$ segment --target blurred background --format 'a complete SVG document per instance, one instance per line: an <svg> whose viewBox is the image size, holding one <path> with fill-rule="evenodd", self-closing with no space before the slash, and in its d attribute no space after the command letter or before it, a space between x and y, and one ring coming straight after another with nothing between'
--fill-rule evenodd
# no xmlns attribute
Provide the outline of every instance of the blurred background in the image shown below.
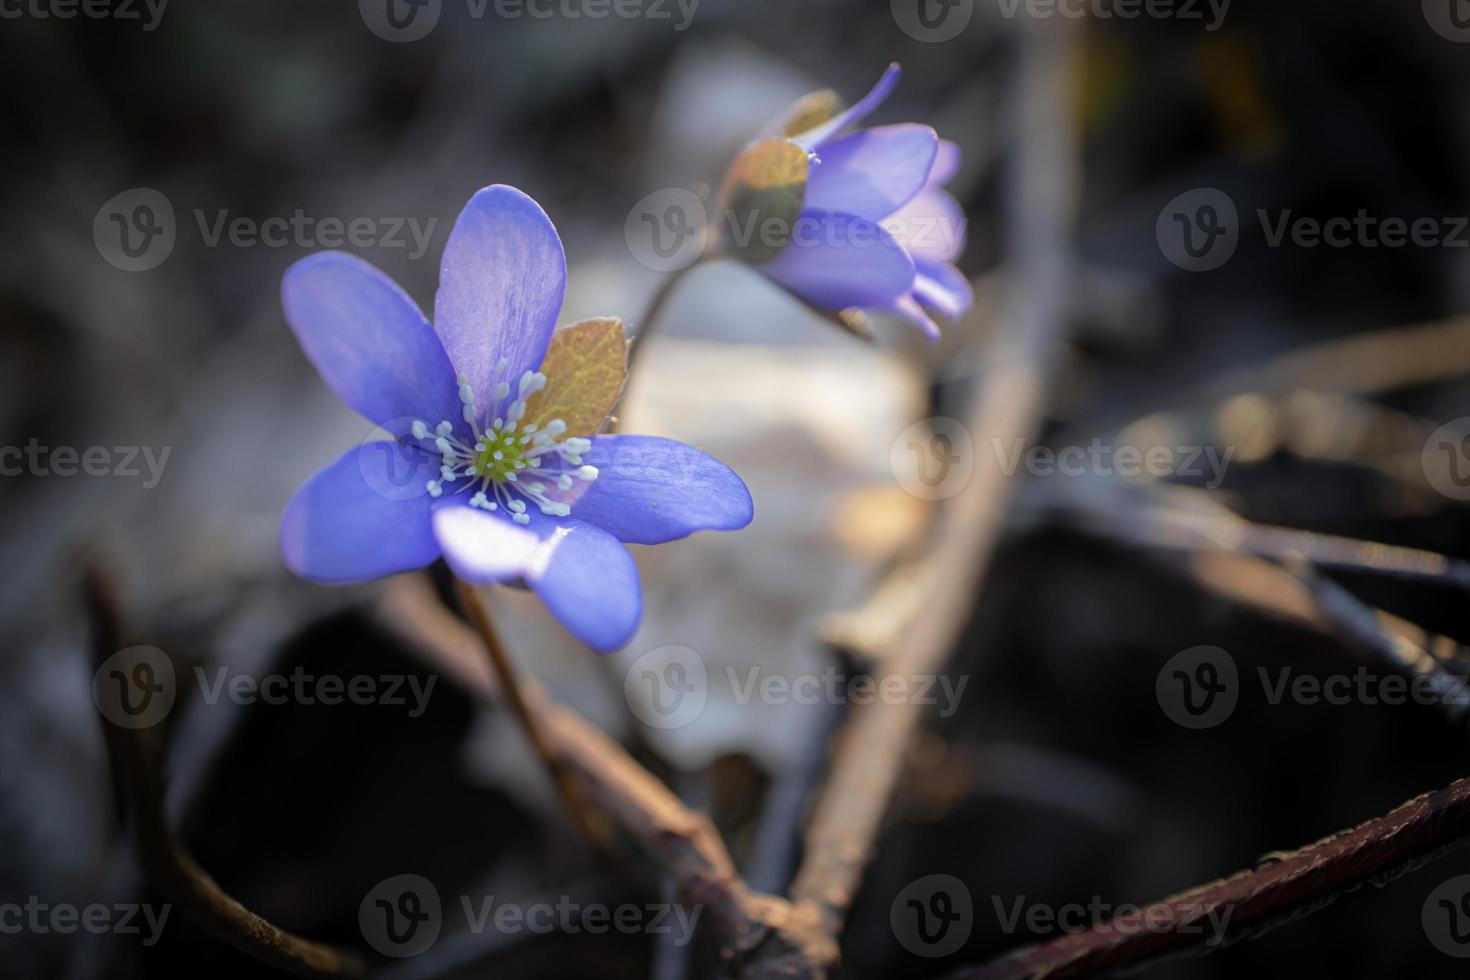
<svg viewBox="0 0 1470 980"><path fill-rule="evenodd" d="M1036 446L1197 448L1201 467L1149 482L1017 468L1004 535L944 678L963 692L929 713L844 933L840 977L945 976L1066 930L1014 910L1143 904L1358 824L1466 773L1466 722L1455 705L1276 698L1262 676L1464 676L1470 539L1470 292L1470 11L1461 0L1179 4L1133 18L1104 3L1076 22L1028 0L643 3L628 17L561 0L543 18L493 3L113 3L83 10L56 0L0 1L0 331L0 445L10 447L0 497L0 907L167 902L136 868L114 801L77 583L82 554L105 556L136 641L166 650L179 677L166 740L169 814L185 845L229 894L284 928L388 962L358 922L363 897L391 875L423 875L445 899L441 938L390 976L659 977L719 975L718 950L644 930L473 931L454 896L606 906L668 899L576 846L518 729L381 622L382 583L335 590L294 580L279 560L276 521L295 487L373 428L337 402L303 358L279 310L280 274L342 224L366 229L348 248L382 268L428 308L447 231L468 196L490 182L522 187L553 217L569 254L570 286L562 321L618 314L636 330L665 276L637 238L639 208L682 188L707 199L734 153L803 93L828 86L854 101L896 60L904 78L872 122L926 121L965 152L951 189L970 218L960 269L977 284L977 309L933 347L880 320L875 344L838 330L744 267L716 263L690 274L665 306L619 413L627 430L679 437L730 463L751 485L758 517L748 530L638 551L648 613L625 652L596 659L520 592L489 595L518 660L715 820L752 887L781 894L801 857L796 834L846 706L744 698L731 678L853 672L819 640L831 615L861 604L942 508L890 449L913 423L963 416L1018 257L1013 241L1033 202L1014 193L1017 144L1040 125L1068 135L1077 177L1059 334ZM1146 969L1147 977L1462 976L1469 943L1435 939L1425 900L1470 864L1460 851L1250 941ZM273 976L176 913L157 934L19 927L0 913L0 956L14 977ZM209 684L292 673L438 681L422 704L237 703ZM1229 718L1196 729L1180 723L1161 680L1172 657L1201 646L1221 649L1242 680ZM961 946L938 956L890 925L896 895L935 873L959 879L973 908ZM1068 111L1028 116L1019 61L1034 30L1069 31ZM669 724L628 679L688 649L707 672L702 710ZM1281 527L1347 538L1319 578L1295 574L1289 557L1307 544ZM94 473L55 455L102 447ZM969 432L965 453L997 453L986 432ZM292 224L283 241L259 238L270 218ZM1337 618L1307 608L1326 594L1340 599ZM1423 232L1394 244L1387 218Z"/></svg>

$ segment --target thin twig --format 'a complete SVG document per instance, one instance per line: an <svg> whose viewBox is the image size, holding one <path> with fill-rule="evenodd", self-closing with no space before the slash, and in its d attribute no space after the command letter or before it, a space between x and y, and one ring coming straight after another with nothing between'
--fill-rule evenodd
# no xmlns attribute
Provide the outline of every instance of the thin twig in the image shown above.
<svg viewBox="0 0 1470 980"><path fill-rule="evenodd" d="M1470 661L1466 648L1449 637L1435 636L1426 630L1364 602L1319 572L1310 558L1299 553L1283 555L1279 563L1248 552L1221 547L1218 538L1180 538L1160 532L1162 526L1150 512L1159 506L1141 500L1128 507L1110 506L1094 512L1072 508L1053 512L1092 535L1136 547L1188 555L1186 562L1163 562L1163 567L1180 572L1205 591L1376 655L1383 664L1409 676L1425 676L1440 708L1452 722L1463 722L1467 716L1467 677Z"/></svg>
<svg viewBox="0 0 1470 980"><path fill-rule="evenodd" d="M1084 976L1136 967L1162 956L1218 948L1222 928L1225 941L1256 936L1328 905L1337 898L1367 883L1380 885L1466 842L1470 831L1470 779L1460 779L1445 790L1429 793L1407 802L1386 815L1296 851L1272 855L1263 866L1181 892L1134 913L1046 943L1020 949L979 968L959 974L969 980L1033 980Z"/></svg>
<svg viewBox="0 0 1470 980"><path fill-rule="evenodd" d="M526 701L515 669L477 589L461 579L455 578L456 591L461 605L482 642L497 677L504 701L510 706L524 735L545 768L569 817L588 841L598 846L605 846L609 837L609 830L604 819L589 806L582 790L559 753L548 741Z"/></svg>
<svg viewBox="0 0 1470 980"><path fill-rule="evenodd" d="M601 809L619 830L634 841L659 872L671 878L682 901L702 907L701 923L712 933L733 969L752 959L796 964L792 977L814 975L802 965L811 961L800 945L801 924L795 910L784 900L752 891L740 877L729 854L708 817L690 809L612 740L574 711L551 701L538 683L527 678L520 683L521 699L538 720L547 745L559 754L585 788L589 802ZM485 703L493 703L503 696L475 633L441 607L423 580L405 576L386 585L373 612L378 625L436 666Z"/></svg>
<svg viewBox="0 0 1470 980"><path fill-rule="evenodd" d="M102 723L110 755L131 822L140 863L149 880L158 885L190 920L220 939L260 961L300 977L357 977L363 975L364 963L355 953L320 944L281 930L234 900L198 865L175 838L167 823L161 746L156 728L124 728L104 718ZM83 582L96 667L121 648L124 630L112 582L96 564L86 567Z"/></svg>
<svg viewBox="0 0 1470 980"><path fill-rule="evenodd" d="M1008 172L1013 185L1008 237L1018 275L1003 318L1002 333L986 349L974 403L965 422L973 438L1027 439L1037 426L1064 327L1064 303L1072 267L1070 241L1078 179L1072 99L1075 62L1074 39L1068 25L1037 25L1022 31L1018 111L1014 123L1018 149ZM791 893L798 912L816 918L820 931L809 944L822 954L821 967L828 968L838 960L838 937L896 787L910 740L920 725L923 707L914 701L855 706L806 836L806 854ZM926 596L901 629L886 631L896 644L879 662L881 673L909 678L937 673L967 621L1000 529L1013 482L992 455L976 454L975 470L966 488L945 504L930 552L897 573L917 578L896 591Z"/></svg>
<svg viewBox="0 0 1470 980"><path fill-rule="evenodd" d="M1161 548L1178 548L1192 551L1213 550L1252 555L1283 563L1295 555L1317 567L1422 581L1470 592L1470 562L1421 549L1253 522L1230 511L1202 490L1179 486L1110 486L1108 492L1091 482L1070 489L1060 480L1054 482L1049 493L1032 499L1035 506L1054 509L1086 530L1115 536L1122 527L1136 540Z"/></svg>

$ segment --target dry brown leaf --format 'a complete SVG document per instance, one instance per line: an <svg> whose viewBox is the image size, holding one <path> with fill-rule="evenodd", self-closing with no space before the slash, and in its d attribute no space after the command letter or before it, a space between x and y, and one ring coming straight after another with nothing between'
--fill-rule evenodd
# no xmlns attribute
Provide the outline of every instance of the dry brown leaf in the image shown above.
<svg viewBox="0 0 1470 980"><path fill-rule="evenodd" d="M542 427L557 417L565 422L567 436L587 436L596 433L607 419L621 394L627 369L627 341L621 320L613 317L588 319L566 326L554 334L540 369L547 379L546 387L528 397L525 419Z"/></svg>

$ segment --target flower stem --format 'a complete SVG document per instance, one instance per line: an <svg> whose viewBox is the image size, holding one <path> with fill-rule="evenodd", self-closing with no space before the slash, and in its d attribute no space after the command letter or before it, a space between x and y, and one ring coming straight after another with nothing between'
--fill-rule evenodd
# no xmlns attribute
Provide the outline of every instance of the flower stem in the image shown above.
<svg viewBox="0 0 1470 980"><path fill-rule="evenodd" d="M505 701L509 705L529 743L544 766L571 821L590 842L599 846L605 845L608 839L606 824L591 807L582 789L560 755L551 747L531 711L514 667L477 588L456 577L455 584L461 606L484 643Z"/></svg>
<svg viewBox="0 0 1470 980"><path fill-rule="evenodd" d="M124 728L103 717L102 722L121 820L127 824L142 872L195 924L250 957L297 977L360 978L367 970L359 954L288 933L256 914L225 892L186 850L169 825L165 804L166 785L163 735L156 727ZM95 667L100 670L105 660L124 647L125 623L113 581L99 561L89 559L84 568L83 585Z"/></svg>
<svg viewBox="0 0 1470 980"><path fill-rule="evenodd" d="M641 322L633 344L629 347L627 369L629 377L632 377L634 367L639 357L661 316L677 287L687 275L714 256L715 252L707 250L691 264L673 272L664 279L653 296Z"/></svg>

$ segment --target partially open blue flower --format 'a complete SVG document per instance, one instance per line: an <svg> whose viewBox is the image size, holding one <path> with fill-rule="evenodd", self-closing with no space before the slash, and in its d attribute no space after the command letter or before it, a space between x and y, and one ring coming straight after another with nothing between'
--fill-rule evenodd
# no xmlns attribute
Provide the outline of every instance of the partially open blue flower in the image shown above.
<svg viewBox="0 0 1470 980"><path fill-rule="evenodd" d="M525 584L566 628L596 650L615 650L630 639L641 617L641 592L635 563L624 545L669 542L703 529L734 530L750 523L753 503L744 484L729 468L683 443L657 437L596 434L622 387L627 347L618 320L591 320L553 333L566 287L566 259L556 229L536 202L515 188L496 184L476 193L457 219L442 260L432 328L408 294L373 266L348 254L324 251L295 263L283 277L284 312L308 359L342 401L396 437L355 447L307 481L285 507L280 543L287 565L301 577L331 583L359 581L425 566L442 554L456 574L471 582Z"/></svg>
<svg viewBox="0 0 1470 980"><path fill-rule="evenodd" d="M931 340L940 335L926 308L957 318L973 301L970 285L951 263L963 246L965 221L957 202L941 188L957 171L961 155L956 144L940 140L932 127L910 123L876 127L840 135L880 106L898 82L899 66L893 63L862 101L837 113L834 95L825 91L807 97L761 141L751 145L733 167L725 191L736 254L812 306L828 312L858 309L894 312L919 326ZM763 222L773 218L772 226L790 230L778 241L758 240Z"/></svg>

